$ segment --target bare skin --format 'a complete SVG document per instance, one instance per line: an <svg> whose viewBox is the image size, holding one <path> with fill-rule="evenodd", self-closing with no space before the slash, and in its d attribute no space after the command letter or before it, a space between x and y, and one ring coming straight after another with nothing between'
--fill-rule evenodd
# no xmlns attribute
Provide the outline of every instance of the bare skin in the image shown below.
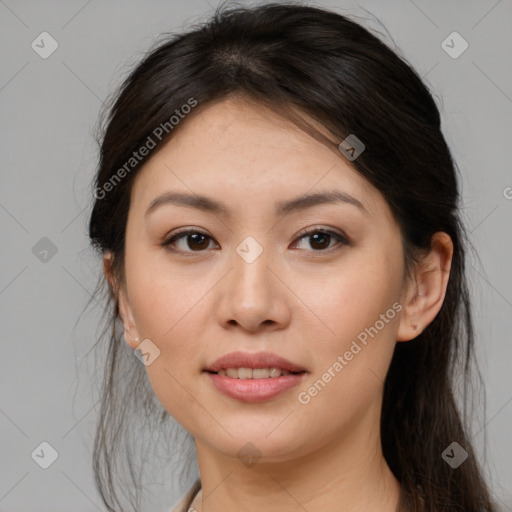
<svg viewBox="0 0 512 512"><path fill-rule="evenodd" d="M431 249L411 278L405 278L401 232L383 196L354 169L341 153L336 153L275 114L240 99L230 99L203 109L202 114L187 119L169 142L146 163L134 182L126 232L125 282L116 283L110 271L110 253L104 259L105 274L117 289L127 344L134 348L149 338L161 353L146 369L155 394L169 413L195 438L202 489L193 506L200 512L243 511L365 511L395 512L401 487L383 458L379 430L383 385L396 342L411 342L436 317L444 299L453 249L449 236L436 232ZM262 403L249 403L226 396L213 386L203 368L219 357L234 350L274 352L308 370L300 385ZM153 199L168 191L204 195L226 204L232 216L166 203L145 214ZM276 215L275 204L303 195L332 190L342 191L358 201L361 206L345 202L321 204ZM336 373L332 367L366 328L383 325ZM263 250L253 263L246 262L235 249L250 235ZM207 236L195 239L185 235L166 248L161 244L180 228L191 228ZM258 461L251 465L236 454L249 442L257 449ZM331 379L315 395L307 392L331 367ZM331 230L348 240L342 243L333 235L315 240L312 235ZM308 227L309 236L300 233Z"/></svg>

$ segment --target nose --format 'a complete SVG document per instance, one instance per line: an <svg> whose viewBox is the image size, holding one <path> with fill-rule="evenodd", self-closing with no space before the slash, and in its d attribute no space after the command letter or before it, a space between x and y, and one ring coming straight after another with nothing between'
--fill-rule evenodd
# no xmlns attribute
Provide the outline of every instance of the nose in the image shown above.
<svg viewBox="0 0 512 512"><path fill-rule="evenodd" d="M235 252L231 260L232 270L228 273L218 289L220 296L217 309L217 320L225 328L231 328L236 325L247 331L254 332L261 330L271 331L284 328L289 324L291 317L289 290L277 276L277 270L272 268L272 263L264 250L255 261L247 262Z"/></svg>

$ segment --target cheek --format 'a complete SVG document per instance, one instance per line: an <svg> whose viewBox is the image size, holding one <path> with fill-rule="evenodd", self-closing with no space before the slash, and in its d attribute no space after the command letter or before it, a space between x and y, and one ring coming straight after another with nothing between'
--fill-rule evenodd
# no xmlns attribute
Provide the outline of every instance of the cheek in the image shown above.
<svg viewBox="0 0 512 512"><path fill-rule="evenodd" d="M374 257L375 252L370 251L346 261L344 267L333 273L325 281L316 279L314 284L304 280L302 292L308 299L308 305L322 321L317 323L316 334L310 332L311 348L314 353L315 371L301 391L306 391L305 402L310 398L320 407L326 407L327 414L335 416L341 413L339 408L329 408L329 403L343 404L344 411L362 407L375 397L382 385L389 366L395 345L401 307L397 300L400 296L400 278L402 270L398 259L391 264L392 258L383 254L378 258Z"/></svg>
<svg viewBox="0 0 512 512"><path fill-rule="evenodd" d="M201 305L200 299L207 289L206 283L194 283L193 278L187 276L182 272L177 272L159 262L148 253L141 251L131 253L127 252L126 263L128 288L133 316L138 328L140 341L149 339L159 354L146 368L147 373L156 394L169 411L167 401L172 397L180 403L182 408L186 396L179 384L185 382L184 375L185 368L184 361L195 362L197 355L196 340L199 338L194 330L200 325L192 321Z"/></svg>
<svg viewBox="0 0 512 512"><path fill-rule="evenodd" d="M396 259L391 265L392 258L383 255L376 259L374 251L361 251L346 259L327 273L319 273L306 278L302 274L298 296L305 297L305 308L315 313L315 325L318 324L318 342L329 351L330 349L341 350L349 346L352 340L376 323L384 313L385 328L380 321L377 326L387 337L396 326L396 311L392 309L387 316L386 313L400 296L400 282L401 268ZM319 340L330 340L330 343L321 342Z"/></svg>
<svg viewBox="0 0 512 512"><path fill-rule="evenodd" d="M127 272L127 278L134 316L142 336L149 338L160 344L165 340L171 341L176 338L175 333L188 318L200 297L206 293L208 284L197 278L192 271L185 266L172 265L165 251L160 247L148 249L132 247L131 253L127 248L126 264Z"/></svg>
<svg viewBox="0 0 512 512"><path fill-rule="evenodd" d="M133 303L141 338L148 338L158 347L159 355L146 369L147 375L155 395L167 412L191 433L195 433L197 419L205 412L199 406L190 384L192 373L199 372L198 351L199 330L202 323L193 321L201 309L200 293L196 290L189 293L184 292L175 280L155 279L158 270L154 268L152 273L147 272L138 282L138 287L133 283L139 290Z"/></svg>

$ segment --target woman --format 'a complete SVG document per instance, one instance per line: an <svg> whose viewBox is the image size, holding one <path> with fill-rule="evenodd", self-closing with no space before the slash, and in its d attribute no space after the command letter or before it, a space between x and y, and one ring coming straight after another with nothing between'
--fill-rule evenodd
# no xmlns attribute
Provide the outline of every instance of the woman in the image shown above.
<svg viewBox="0 0 512 512"><path fill-rule="evenodd" d="M135 483L131 453L118 453L121 439L134 433L130 426L141 409L150 426L168 425L173 417L194 440L200 478L173 510L218 511L222 510L435 511L495 511L454 398L453 381L460 362L469 386L473 338L471 313L465 274L465 237L459 216L457 171L440 128L440 114L429 92L411 66L365 29L340 14L302 5L269 4L257 7L220 9L208 23L171 38L152 51L127 78L110 110L101 142L101 159L94 186L95 203L90 220L90 239L102 256L111 304L109 353L94 461L97 484L108 510L121 510L115 483L117 456L126 457ZM124 342L115 326L124 325Z"/></svg>

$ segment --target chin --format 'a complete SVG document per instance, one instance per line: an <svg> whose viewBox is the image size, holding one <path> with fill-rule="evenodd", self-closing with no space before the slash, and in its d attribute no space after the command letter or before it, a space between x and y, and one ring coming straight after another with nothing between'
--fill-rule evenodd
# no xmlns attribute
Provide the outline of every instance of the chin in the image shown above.
<svg viewBox="0 0 512 512"><path fill-rule="evenodd" d="M292 458L297 455L299 451L304 449L304 445L308 442L307 438L301 439L299 434L289 430L282 426L275 428L282 419L281 417L278 421L263 425L259 428L255 427L247 428L247 423L232 423L228 422L223 425L233 437L226 434L221 437L211 438L204 438L208 444L226 455L240 459L251 456L267 462L281 462ZM211 430L207 433L211 434Z"/></svg>

